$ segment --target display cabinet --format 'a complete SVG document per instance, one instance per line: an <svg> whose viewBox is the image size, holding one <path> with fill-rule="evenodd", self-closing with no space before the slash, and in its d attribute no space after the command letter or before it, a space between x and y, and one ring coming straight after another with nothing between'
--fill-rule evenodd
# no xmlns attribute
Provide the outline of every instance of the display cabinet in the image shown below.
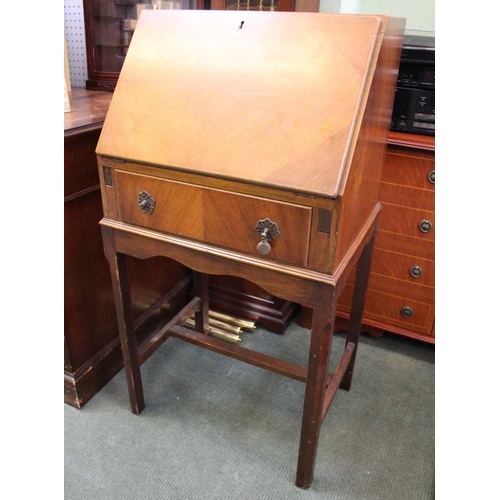
<svg viewBox="0 0 500 500"><path fill-rule="evenodd" d="M191 9L273 11L295 11L295 0L84 0L85 29L87 49L88 72L87 89L102 90L114 90L120 72L138 20L143 10L160 9L164 10ZM318 0L298 0L299 10L306 11L318 11Z"/></svg>
<svg viewBox="0 0 500 500"><path fill-rule="evenodd" d="M143 10L147 10L159 8L164 9L204 9L204 0L88 0L84 0L85 29L87 49L88 72L87 89L106 90L113 90L115 86L132 38L138 19Z"/></svg>
<svg viewBox="0 0 500 500"><path fill-rule="evenodd" d="M210 7L213 10L242 10L265 11L294 11L295 4L295 0L211 0Z"/></svg>

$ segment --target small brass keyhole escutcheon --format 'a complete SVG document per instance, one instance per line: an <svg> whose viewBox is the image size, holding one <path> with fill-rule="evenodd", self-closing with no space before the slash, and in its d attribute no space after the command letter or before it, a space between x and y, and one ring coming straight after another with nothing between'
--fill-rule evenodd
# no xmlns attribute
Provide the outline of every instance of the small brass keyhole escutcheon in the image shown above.
<svg viewBox="0 0 500 500"><path fill-rule="evenodd" d="M261 237L261 241L257 245L256 249L259 254L264 256L269 254L271 250L270 241L280 236L280 232L277 224L268 218L257 221L254 230L259 233Z"/></svg>
<svg viewBox="0 0 500 500"><path fill-rule="evenodd" d="M154 199L147 191L143 190L138 194L138 196L137 203L142 211L148 214L152 213L155 207L155 203L156 203Z"/></svg>

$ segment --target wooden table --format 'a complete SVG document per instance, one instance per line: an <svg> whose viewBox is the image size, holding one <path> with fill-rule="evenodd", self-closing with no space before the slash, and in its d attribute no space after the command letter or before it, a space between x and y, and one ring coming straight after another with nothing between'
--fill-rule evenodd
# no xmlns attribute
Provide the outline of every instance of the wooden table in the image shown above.
<svg viewBox="0 0 500 500"><path fill-rule="evenodd" d="M377 198L405 21L383 16L339 16L315 14L235 12L145 11L141 16L109 109L97 149L104 214L101 224L106 256L110 266L132 412L139 414L145 406L140 367L170 336L306 383L296 485L305 489L311 485L321 424L338 389L350 390L363 312L365 293L380 207ZM309 365L300 366L212 337L208 322L208 274L237 276L251 281L274 295L313 308ZM179 312L142 343L136 337L126 261L126 255L144 260L163 255L193 270L193 296ZM337 300L352 267L357 267L346 347L335 371L327 373ZM194 313L197 330L185 329L182 322Z"/></svg>
<svg viewBox="0 0 500 500"><path fill-rule="evenodd" d="M123 366L111 280L109 269L104 253L99 222L103 216L97 161L95 151L112 95L108 92L73 89L70 95L71 112L64 115L64 253L64 401L78 408L87 403ZM128 257L128 264L131 275L131 291L134 319L137 325L142 324L140 335L147 335L152 327L145 322L149 306L162 304L155 314L158 319L169 319L185 300L190 281L185 268L176 262L160 259L145 261Z"/></svg>

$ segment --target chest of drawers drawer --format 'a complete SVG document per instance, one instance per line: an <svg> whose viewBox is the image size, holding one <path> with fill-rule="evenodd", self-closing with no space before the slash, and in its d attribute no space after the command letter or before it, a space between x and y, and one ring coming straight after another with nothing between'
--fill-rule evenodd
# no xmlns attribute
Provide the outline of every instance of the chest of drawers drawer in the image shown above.
<svg viewBox="0 0 500 500"><path fill-rule="evenodd" d="M434 261L415 257L408 255L378 249L374 250L371 272L378 275L382 275L408 282L433 287L435 283L435 265Z"/></svg>
<svg viewBox="0 0 500 500"><path fill-rule="evenodd" d="M197 240L238 251L259 256L257 249L261 237L255 229L258 220L269 219L278 225L280 235L269 242L271 249L266 257L297 265L306 266L307 262L312 209L308 207L210 188L116 169L114 173L118 218L123 222ZM140 197L146 200L141 208Z"/></svg>
<svg viewBox="0 0 500 500"><path fill-rule="evenodd" d="M402 206L429 211L435 211L435 194L433 190L422 189L398 185L399 184L381 183L380 190L380 201L383 205L388 204Z"/></svg>
<svg viewBox="0 0 500 500"><path fill-rule="evenodd" d="M435 227L434 212L384 203L379 226L380 230L404 235L429 241L435 241Z"/></svg>
<svg viewBox="0 0 500 500"><path fill-rule="evenodd" d="M389 251L405 254L411 256L428 260L435 260L435 248L434 241L417 237L413 237L401 234L397 234L382 230L378 230L375 246L376 248Z"/></svg>
<svg viewBox="0 0 500 500"><path fill-rule="evenodd" d="M373 290L369 290L366 296L364 313L363 317L399 327L411 329L417 332L425 334L430 334L434 320L434 308L433 304L426 303L405 297L396 296ZM345 312L350 311L353 285L347 284L339 299L339 310Z"/></svg>
<svg viewBox="0 0 500 500"><path fill-rule="evenodd" d="M419 156L396 154L389 151L386 156L381 182L395 184L404 186L435 191L435 163L434 158L423 158Z"/></svg>

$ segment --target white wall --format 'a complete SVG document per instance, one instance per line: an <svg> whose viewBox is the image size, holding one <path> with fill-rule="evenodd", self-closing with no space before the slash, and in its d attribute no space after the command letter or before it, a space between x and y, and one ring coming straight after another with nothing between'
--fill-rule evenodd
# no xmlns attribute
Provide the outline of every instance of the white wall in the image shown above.
<svg viewBox="0 0 500 500"><path fill-rule="evenodd" d="M320 7L319 12L326 13L340 13L341 4L341 0L320 0Z"/></svg>
<svg viewBox="0 0 500 500"><path fill-rule="evenodd" d="M320 12L362 13L365 14L386 14L394 16L406 18L406 30L413 30L435 31L435 0L320 0Z"/></svg>

